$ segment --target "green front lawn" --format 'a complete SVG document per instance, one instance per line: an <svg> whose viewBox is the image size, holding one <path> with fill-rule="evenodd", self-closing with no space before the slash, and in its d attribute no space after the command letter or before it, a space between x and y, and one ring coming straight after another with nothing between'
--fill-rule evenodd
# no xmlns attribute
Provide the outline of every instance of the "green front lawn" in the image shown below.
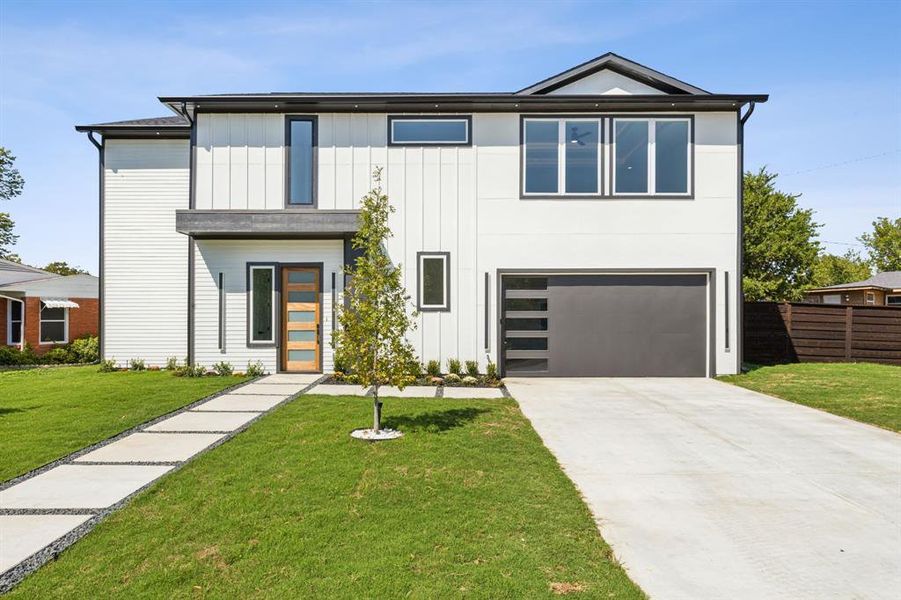
<svg viewBox="0 0 901 600"><path fill-rule="evenodd" d="M268 415L229 442L200 457L159 482L13 591L11 598L129 597L340 598L540 598L565 594L587 598L639 598L643 595L617 564L574 487L512 400L389 399L385 404L386 424L407 433L401 440L373 444L351 439L347 433L370 422L371 404L367 398L304 396Z"/></svg>
<svg viewBox="0 0 901 600"><path fill-rule="evenodd" d="M143 422L188 404L243 380L237 377L181 378L166 372L125 372L99 373L97 366L85 366L0 372L0 481L6 480L119 433Z"/></svg>
<svg viewBox="0 0 901 600"><path fill-rule="evenodd" d="M746 374L721 377L721 380L764 393L901 433L901 367L868 363L799 363L756 368Z"/></svg>

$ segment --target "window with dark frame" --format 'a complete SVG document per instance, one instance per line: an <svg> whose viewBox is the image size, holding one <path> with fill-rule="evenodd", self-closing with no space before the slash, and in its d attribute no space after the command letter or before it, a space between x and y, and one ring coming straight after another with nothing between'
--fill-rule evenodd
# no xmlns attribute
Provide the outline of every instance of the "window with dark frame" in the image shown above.
<svg viewBox="0 0 901 600"><path fill-rule="evenodd" d="M657 118L629 117L625 118L613 118L612 138L612 192L614 196L689 196L691 192L691 120L686 117L663 117Z"/></svg>
<svg viewBox="0 0 901 600"><path fill-rule="evenodd" d="M274 295L275 269L274 265L253 265L249 267L248 306L248 324L250 331L248 342L252 344L269 344L274 343Z"/></svg>
<svg viewBox="0 0 901 600"><path fill-rule="evenodd" d="M416 146L427 145L444 146L471 145L471 116L428 117L414 116L388 116L388 137L390 145L405 145Z"/></svg>
<svg viewBox="0 0 901 600"><path fill-rule="evenodd" d="M450 286L449 253L433 253L421 252L418 258L418 308L422 311L450 311Z"/></svg>
<svg viewBox="0 0 901 600"><path fill-rule="evenodd" d="M287 142L288 160L288 193L287 204L291 206L312 206L315 202L314 184L315 172L316 123L314 117L288 117L288 138Z"/></svg>

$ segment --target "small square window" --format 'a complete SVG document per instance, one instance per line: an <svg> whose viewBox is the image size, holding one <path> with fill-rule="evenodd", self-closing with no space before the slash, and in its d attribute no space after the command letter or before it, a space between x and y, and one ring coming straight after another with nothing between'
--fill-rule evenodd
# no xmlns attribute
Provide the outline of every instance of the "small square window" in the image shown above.
<svg viewBox="0 0 901 600"><path fill-rule="evenodd" d="M450 286L449 253L433 253L419 252L418 257L418 307L420 311L450 311Z"/></svg>

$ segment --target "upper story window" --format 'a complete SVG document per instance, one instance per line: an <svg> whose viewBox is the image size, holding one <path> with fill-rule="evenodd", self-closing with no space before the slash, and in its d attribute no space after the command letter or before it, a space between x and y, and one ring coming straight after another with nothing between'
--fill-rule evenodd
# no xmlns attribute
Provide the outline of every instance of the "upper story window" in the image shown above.
<svg viewBox="0 0 901 600"><path fill-rule="evenodd" d="M399 145L422 146L428 145L447 146L471 145L471 116L448 117L420 116L388 116L388 133L389 145Z"/></svg>
<svg viewBox="0 0 901 600"><path fill-rule="evenodd" d="M601 193L602 174L602 119L590 119L578 118L568 119L546 118L535 118L523 120L523 190L525 195L597 195Z"/></svg>
<svg viewBox="0 0 901 600"><path fill-rule="evenodd" d="M691 122L690 118L613 118L613 138L612 143L613 165L613 195L653 196L657 195L676 196L689 196L691 192L691 147L692 141Z"/></svg>
<svg viewBox="0 0 901 600"><path fill-rule="evenodd" d="M286 143L287 161L287 206L313 206L315 202L315 158L317 143L316 117L287 117L287 138Z"/></svg>

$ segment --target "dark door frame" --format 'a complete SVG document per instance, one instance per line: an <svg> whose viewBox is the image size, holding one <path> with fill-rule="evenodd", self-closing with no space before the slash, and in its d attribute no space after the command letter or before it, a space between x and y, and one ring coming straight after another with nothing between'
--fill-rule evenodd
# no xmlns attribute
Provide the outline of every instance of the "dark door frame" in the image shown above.
<svg viewBox="0 0 901 600"><path fill-rule="evenodd" d="M284 366L286 362L284 352L284 341L283 330L284 324L281 317L284 310L285 295L281 289L281 284L283 276L283 270L287 268L297 268L318 269L319 289L319 327L320 331L319 352L319 370L312 372L322 373L324 368L323 352L325 336L324 319L324 295L323 280L324 262L292 262L290 263L276 263L276 267L278 286L277 296L279 320L276 338L277 364L277 373L288 373L297 371L287 371Z"/></svg>

